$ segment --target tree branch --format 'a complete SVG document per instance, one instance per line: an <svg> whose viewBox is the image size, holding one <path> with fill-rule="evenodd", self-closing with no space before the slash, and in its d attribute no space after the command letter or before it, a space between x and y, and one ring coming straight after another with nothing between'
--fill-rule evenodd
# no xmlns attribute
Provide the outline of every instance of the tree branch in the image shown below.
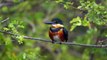
<svg viewBox="0 0 107 60"><path fill-rule="evenodd" d="M62 42L61 44L69 45L79 46L88 47L101 48L107 48L107 45L97 45L85 44L76 43L70 42ZM46 42L53 42L50 40L40 38L36 38L27 36L23 36L24 39L34 40ZM19 35L11 33L12 32L8 32L0 30L0 32L6 34L4 33L15 36L19 36ZM56 42L53 44L60 44L60 43L61 42Z"/></svg>
<svg viewBox="0 0 107 60"><path fill-rule="evenodd" d="M1 21L0 22L3 23L9 20L9 17Z"/></svg>

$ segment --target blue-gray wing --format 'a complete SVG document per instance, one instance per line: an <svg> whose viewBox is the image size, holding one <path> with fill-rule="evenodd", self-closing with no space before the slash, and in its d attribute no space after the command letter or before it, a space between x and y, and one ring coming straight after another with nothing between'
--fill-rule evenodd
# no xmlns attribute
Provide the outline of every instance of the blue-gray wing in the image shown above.
<svg viewBox="0 0 107 60"><path fill-rule="evenodd" d="M68 37L68 32L64 27L63 29L64 37L67 43Z"/></svg>

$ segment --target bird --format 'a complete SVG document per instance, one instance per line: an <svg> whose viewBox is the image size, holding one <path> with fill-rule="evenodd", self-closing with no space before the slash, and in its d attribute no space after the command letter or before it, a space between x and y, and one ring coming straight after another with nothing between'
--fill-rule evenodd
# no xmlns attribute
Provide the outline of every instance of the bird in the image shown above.
<svg viewBox="0 0 107 60"><path fill-rule="evenodd" d="M66 42L67 42L68 38L68 32L66 28L65 28L61 19L57 18L54 18L50 21L52 22L44 22L47 24L51 25L49 29L49 36L52 41L52 43L57 42L61 42L59 43Z"/></svg>

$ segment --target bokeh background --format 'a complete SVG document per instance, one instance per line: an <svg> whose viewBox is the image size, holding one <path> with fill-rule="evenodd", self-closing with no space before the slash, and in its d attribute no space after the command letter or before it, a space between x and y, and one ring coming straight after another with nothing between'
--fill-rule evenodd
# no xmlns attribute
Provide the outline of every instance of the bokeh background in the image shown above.
<svg viewBox="0 0 107 60"><path fill-rule="evenodd" d="M69 38L68 42L74 42L82 44L106 44L107 36L107 0L0 0L0 21L2 21L6 19L8 19L8 20L2 23L0 23L0 30L8 32L12 32L12 33L20 35L21 36L12 36L5 33L0 33L0 59L3 60L107 60L107 49L105 48L84 47L80 46L59 44L53 44L48 42L44 42L35 40L24 39L21 37L26 36L50 40L49 36L48 35L49 25L44 24L44 22L53 20L51 19L54 18L60 18L63 22L65 27L69 32Z"/></svg>

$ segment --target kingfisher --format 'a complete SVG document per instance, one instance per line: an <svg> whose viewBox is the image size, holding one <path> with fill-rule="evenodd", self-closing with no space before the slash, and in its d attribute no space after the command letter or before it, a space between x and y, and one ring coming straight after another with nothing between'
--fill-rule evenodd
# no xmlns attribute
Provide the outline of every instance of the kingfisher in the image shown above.
<svg viewBox="0 0 107 60"><path fill-rule="evenodd" d="M51 25L49 29L49 36L52 41L52 43L57 42L61 42L59 43L63 42L67 42L68 38L68 32L64 26L62 20L58 18L53 18L51 22L45 22L46 24L50 24Z"/></svg>

